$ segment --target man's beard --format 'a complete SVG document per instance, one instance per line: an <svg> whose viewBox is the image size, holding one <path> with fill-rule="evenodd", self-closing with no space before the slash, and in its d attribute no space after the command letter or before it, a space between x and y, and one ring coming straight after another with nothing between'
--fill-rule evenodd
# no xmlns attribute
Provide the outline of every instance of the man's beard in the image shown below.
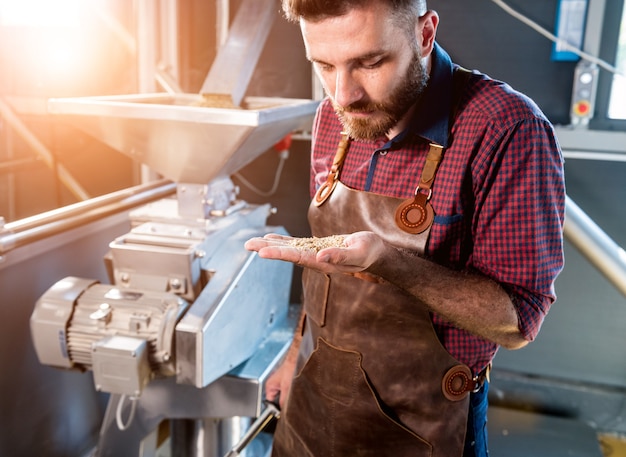
<svg viewBox="0 0 626 457"><path fill-rule="evenodd" d="M345 132L353 139L372 141L384 135L402 119L419 98L426 86L429 77L425 70L418 52L416 51L404 79L389 96L386 102L356 102L346 107L339 106L331 99L334 108ZM375 111L378 115L376 119L354 118L344 114L349 112L366 113Z"/></svg>

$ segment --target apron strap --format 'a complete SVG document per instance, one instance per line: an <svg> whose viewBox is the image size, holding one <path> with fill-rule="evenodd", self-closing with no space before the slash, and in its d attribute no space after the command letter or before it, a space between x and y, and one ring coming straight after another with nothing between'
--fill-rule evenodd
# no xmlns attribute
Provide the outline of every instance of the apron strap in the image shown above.
<svg viewBox="0 0 626 457"><path fill-rule="evenodd" d="M325 182L317 191L314 198L314 204L317 206L321 206L328 198L330 196L336 185L345 159L350 141L348 133L342 132L341 137L333 163Z"/></svg>

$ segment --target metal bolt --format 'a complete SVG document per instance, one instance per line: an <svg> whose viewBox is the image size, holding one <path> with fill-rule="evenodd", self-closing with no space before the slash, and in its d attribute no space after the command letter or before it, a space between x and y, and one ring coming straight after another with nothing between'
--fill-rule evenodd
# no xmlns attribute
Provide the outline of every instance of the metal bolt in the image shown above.
<svg viewBox="0 0 626 457"><path fill-rule="evenodd" d="M110 316L112 311L110 304L106 303L101 303L98 308L98 310L90 314L89 317L90 319L100 321L104 321L108 322L110 320Z"/></svg>

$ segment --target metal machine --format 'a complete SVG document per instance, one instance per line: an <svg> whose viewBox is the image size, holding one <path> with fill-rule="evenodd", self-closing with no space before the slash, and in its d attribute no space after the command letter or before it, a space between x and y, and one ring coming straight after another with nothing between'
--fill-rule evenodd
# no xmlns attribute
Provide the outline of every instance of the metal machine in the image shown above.
<svg viewBox="0 0 626 457"><path fill-rule="evenodd" d="M246 239L285 229L266 226L270 205L252 205L237 198L237 190L229 177L292 131L309 127L317 102L309 100L253 97L242 98L241 82L225 91L221 80L217 91L228 92L234 105L227 108L208 106L203 94L147 94L50 100L48 110L177 183L176 197L160 200L130 211L131 231L111 242L105 260L111 285L79 277L64 277L46 291L37 302L31 318L32 337L40 363L57 367L92 371L96 390L111 393L95 456L154 456L162 440L161 425L169 422L172 455L221 456L245 435L252 419L261 415L263 382L289 345L293 325L288 314L292 264L265 260L243 249ZM260 4L272 6L272 2L248 2L242 6L243 19L235 20L232 33L246 34L244 42L258 48L258 34L242 24ZM263 456L270 444L262 442L245 450ZM203 89L210 88L215 76L210 73Z"/></svg>

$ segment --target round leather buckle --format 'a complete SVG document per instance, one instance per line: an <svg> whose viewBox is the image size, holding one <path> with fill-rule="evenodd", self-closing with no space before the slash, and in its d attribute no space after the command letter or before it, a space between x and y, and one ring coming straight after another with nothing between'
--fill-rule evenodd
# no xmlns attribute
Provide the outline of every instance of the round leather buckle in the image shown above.
<svg viewBox="0 0 626 457"><path fill-rule="evenodd" d="M418 193L415 197L407 199L400 204L396 210L395 219L397 226L404 231L411 234L418 234L423 232L430 227L434 219L434 210L428 201L428 197L422 193Z"/></svg>
<svg viewBox="0 0 626 457"><path fill-rule="evenodd" d="M333 180L331 184L327 181L322 184L315 194L314 199L314 203L316 206L320 206L329 198L336 186L337 182L336 180Z"/></svg>
<svg viewBox="0 0 626 457"><path fill-rule="evenodd" d="M466 365L456 365L449 369L444 376L442 382L442 390L445 397L452 401L458 401L467 397L473 388L474 383L473 383L471 370Z"/></svg>

